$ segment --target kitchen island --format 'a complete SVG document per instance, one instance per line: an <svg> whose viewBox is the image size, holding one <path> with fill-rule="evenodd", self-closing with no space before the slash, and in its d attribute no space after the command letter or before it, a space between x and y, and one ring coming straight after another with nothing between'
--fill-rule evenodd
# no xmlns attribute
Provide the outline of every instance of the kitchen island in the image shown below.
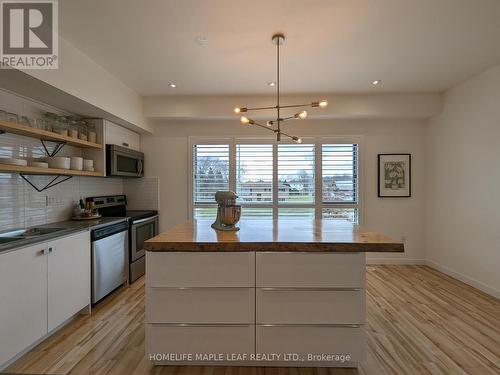
<svg viewBox="0 0 500 375"><path fill-rule="evenodd" d="M380 234L347 222L320 220L260 220L241 220L239 232L222 232L212 229L208 220L189 221L146 241L146 355L157 364L177 365L181 364L285 366L304 366L355 367L365 356L365 252L404 252L403 244Z"/></svg>

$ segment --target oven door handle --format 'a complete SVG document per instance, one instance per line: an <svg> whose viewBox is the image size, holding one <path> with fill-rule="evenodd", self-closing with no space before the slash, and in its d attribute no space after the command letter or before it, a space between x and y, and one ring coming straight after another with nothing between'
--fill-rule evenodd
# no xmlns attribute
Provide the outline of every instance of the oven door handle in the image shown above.
<svg viewBox="0 0 500 375"><path fill-rule="evenodd" d="M154 216L138 220L132 222L132 226L137 225L135 224L140 224L151 221L155 221L158 217L158 215L156 215Z"/></svg>

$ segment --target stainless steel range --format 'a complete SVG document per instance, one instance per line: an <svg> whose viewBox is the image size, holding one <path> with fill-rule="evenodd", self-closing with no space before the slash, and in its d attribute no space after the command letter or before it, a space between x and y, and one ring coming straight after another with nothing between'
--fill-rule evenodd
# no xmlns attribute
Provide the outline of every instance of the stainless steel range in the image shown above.
<svg viewBox="0 0 500 375"><path fill-rule="evenodd" d="M127 210L127 200L125 195L116 195L112 196L106 196L94 197L95 206L98 210L100 215L107 217L127 217L129 222L129 283L133 282L145 274L145 252L143 246L144 242L158 234L159 227L158 218L158 212L154 210L145 210L141 211L133 210Z"/></svg>

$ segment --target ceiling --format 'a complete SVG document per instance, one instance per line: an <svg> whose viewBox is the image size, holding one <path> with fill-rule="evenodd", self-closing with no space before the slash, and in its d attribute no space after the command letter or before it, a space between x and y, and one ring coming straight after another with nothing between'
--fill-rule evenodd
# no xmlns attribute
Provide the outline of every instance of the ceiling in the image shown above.
<svg viewBox="0 0 500 375"><path fill-rule="evenodd" d="M59 2L61 35L127 85L142 95L269 94L273 89L266 84L275 79L275 50L270 36L277 31L285 32L286 40L282 53L282 89L288 93L328 92L336 93L439 92L487 68L500 62L500 1L496 0L192 0L65 0ZM209 43L202 47L194 41L199 36L207 37ZM383 80L377 87L370 83L375 79ZM171 82L178 86L174 90L168 86Z"/></svg>

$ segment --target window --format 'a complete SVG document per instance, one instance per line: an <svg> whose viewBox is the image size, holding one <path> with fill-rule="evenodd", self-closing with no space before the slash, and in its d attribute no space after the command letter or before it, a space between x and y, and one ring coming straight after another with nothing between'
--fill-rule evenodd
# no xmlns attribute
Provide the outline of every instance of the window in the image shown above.
<svg viewBox="0 0 500 375"><path fill-rule="evenodd" d="M278 152L278 199L280 203L294 203L301 204L305 203L314 204L315 198L315 144L279 144L277 148Z"/></svg>
<svg viewBox="0 0 500 375"><path fill-rule="evenodd" d="M273 146L268 144L238 144L236 147L236 192L239 197L239 203L251 205L261 203L271 203L273 197L272 193L273 181Z"/></svg>
<svg viewBox="0 0 500 375"><path fill-rule="evenodd" d="M357 223L359 214L358 201L358 144L322 144L322 199L323 203L322 212L322 218L327 219L346 220Z"/></svg>
<svg viewBox="0 0 500 375"><path fill-rule="evenodd" d="M215 198L214 200L215 192L219 190L229 190L229 145L198 144L193 146L193 168L193 189L194 217L199 218L210 218L215 216L216 210L214 206Z"/></svg>
<svg viewBox="0 0 500 375"><path fill-rule="evenodd" d="M242 205L242 218L318 218L348 221L358 223L360 214L359 189L359 145L358 141L345 143L346 140L330 142L319 139L309 139L303 144L294 144L278 143L268 140L257 140L253 141L234 139L217 142L213 144L204 144L204 139L192 140L193 157L192 162L193 177L192 190L193 195L192 206L193 218L214 218L216 214L216 206L214 195L217 190L234 190L238 195L238 203Z"/></svg>

